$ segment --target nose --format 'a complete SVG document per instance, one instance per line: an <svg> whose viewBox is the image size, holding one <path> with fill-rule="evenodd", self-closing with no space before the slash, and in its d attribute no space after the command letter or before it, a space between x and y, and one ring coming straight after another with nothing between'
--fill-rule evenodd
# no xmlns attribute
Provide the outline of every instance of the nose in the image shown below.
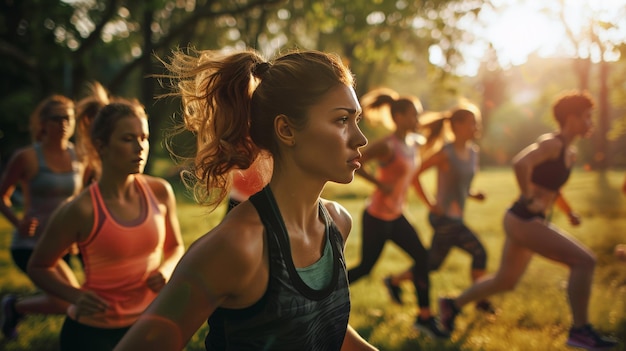
<svg viewBox="0 0 626 351"><path fill-rule="evenodd" d="M351 145L358 149L359 148L366 146L368 142L368 140L362 132L358 125L359 124L355 124L353 129L352 136L352 141Z"/></svg>

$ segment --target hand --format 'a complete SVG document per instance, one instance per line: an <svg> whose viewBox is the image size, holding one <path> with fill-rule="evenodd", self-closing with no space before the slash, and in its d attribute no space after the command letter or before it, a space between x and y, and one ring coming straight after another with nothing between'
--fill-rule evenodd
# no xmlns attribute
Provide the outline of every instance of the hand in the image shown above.
<svg viewBox="0 0 626 351"><path fill-rule="evenodd" d="M20 236L26 237L30 237L34 236L39 225L39 222L37 218L31 217L26 217L21 220L21 221L18 228L18 232Z"/></svg>
<svg viewBox="0 0 626 351"><path fill-rule="evenodd" d="M152 272L148 277L146 282L149 288L153 291L158 293L165 285L166 284L166 280L162 273L159 270Z"/></svg>
<svg viewBox="0 0 626 351"><path fill-rule="evenodd" d="M481 192L477 192L472 195L472 198L479 201L484 201L486 199L486 195L485 194Z"/></svg>
<svg viewBox="0 0 626 351"><path fill-rule="evenodd" d="M75 303L76 308L75 312L76 316L77 321L80 316L87 316L99 314L103 314L109 306L107 301L102 298L92 291L83 291Z"/></svg>
<svg viewBox="0 0 626 351"><path fill-rule="evenodd" d="M572 211L571 210L568 214L568 218L570 222L571 225L576 226L580 225L581 221L580 216L576 213Z"/></svg>

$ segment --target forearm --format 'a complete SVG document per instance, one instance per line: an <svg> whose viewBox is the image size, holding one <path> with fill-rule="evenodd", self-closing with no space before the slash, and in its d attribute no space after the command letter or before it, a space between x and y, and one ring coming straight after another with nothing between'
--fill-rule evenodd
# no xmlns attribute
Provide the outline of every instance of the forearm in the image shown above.
<svg viewBox="0 0 626 351"><path fill-rule="evenodd" d="M380 185L376 178L373 175L361 168L356 171L356 174L363 178L374 185L378 187Z"/></svg>
<svg viewBox="0 0 626 351"><path fill-rule="evenodd" d="M41 267L29 264L28 269L28 275L36 285L47 293L73 304L78 300L82 292L79 287L78 281L71 269L64 261L60 260L56 267Z"/></svg>
<svg viewBox="0 0 626 351"><path fill-rule="evenodd" d="M562 211L569 216L573 211L571 207L564 197L559 193L555 201L555 205Z"/></svg>
<svg viewBox="0 0 626 351"><path fill-rule="evenodd" d="M374 351L379 350L370 344L364 339L349 325L348 326L344 340L341 350L344 351L362 350L363 351Z"/></svg>
<svg viewBox="0 0 626 351"><path fill-rule="evenodd" d="M164 253L164 257L161 265L160 266L159 270L168 281L176 267L176 266L182 257L185 251L183 245L179 245L173 248L172 248Z"/></svg>
<svg viewBox="0 0 626 351"><path fill-rule="evenodd" d="M0 202L0 212L15 228L19 228L20 220L15 213L11 208L11 204L9 200L5 199L2 199L4 200Z"/></svg>
<svg viewBox="0 0 626 351"><path fill-rule="evenodd" d="M517 182L520 190L520 194L527 199L532 197L531 190L531 169L526 163L522 162L516 162L514 165L514 171Z"/></svg>

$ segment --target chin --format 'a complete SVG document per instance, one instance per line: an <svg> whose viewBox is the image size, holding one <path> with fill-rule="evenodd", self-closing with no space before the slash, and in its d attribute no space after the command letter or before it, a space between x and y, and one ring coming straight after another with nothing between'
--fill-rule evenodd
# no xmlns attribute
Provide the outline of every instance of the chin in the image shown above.
<svg viewBox="0 0 626 351"><path fill-rule="evenodd" d="M352 172L352 174L348 177L344 177L336 179L331 180L332 182L342 184L347 184L351 183L354 179L354 172Z"/></svg>

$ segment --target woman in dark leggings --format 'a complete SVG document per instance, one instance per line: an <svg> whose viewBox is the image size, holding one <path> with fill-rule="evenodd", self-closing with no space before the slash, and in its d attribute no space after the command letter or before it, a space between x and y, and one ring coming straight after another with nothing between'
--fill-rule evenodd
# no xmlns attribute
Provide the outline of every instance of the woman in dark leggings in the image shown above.
<svg viewBox="0 0 626 351"><path fill-rule="evenodd" d="M357 172L376 187L363 214L362 227L362 246L361 263L348 271L348 278L351 284L369 273L380 256L385 244L389 240L395 243L413 259L412 275L417 297L419 311L414 327L432 337L448 337L447 333L440 328L437 321L431 314L429 303L428 253L422 244L414 227L408 222L403 213L407 195L414 174L419 167L419 139L416 133L418 126L418 116L422 109L418 99L410 97L398 97L395 92L387 89L373 91L365 95L362 100L366 118L370 116L373 111L382 112L381 107L388 107L395 127L393 133L373 143L362 152L362 164L376 160L379 165L374 175L361 168Z"/></svg>
<svg viewBox="0 0 626 351"><path fill-rule="evenodd" d="M425 127L428 138L426 145L439 144L448 133L442 133L447 128L451 129L452 140L448 141L436 152L424 160L414 179L418 196L429 208L428 220L434 231L429 254L429 271L437 271L448 255L452 247L457 247L472 256L470 273L472 281L476 281L486 274L487 254L480 240L464 222L464 209L467 198L482 201L486 198L482 192L471 191L471 184L478 167L479 148L474 142L478 134L480 119L480 110L470 103L462 103L449 113L440 113L440 117L429 123ZM402 303L399 282L412 279L412 269L397 275L390 275L384 280L392 299L398 303ZM434 198L426 192L420 181L420 174L431 168L437 168L437 190ZM476 306L479 310L490 313L496 312L488 300L484 299L477 302Z"/></svg>

